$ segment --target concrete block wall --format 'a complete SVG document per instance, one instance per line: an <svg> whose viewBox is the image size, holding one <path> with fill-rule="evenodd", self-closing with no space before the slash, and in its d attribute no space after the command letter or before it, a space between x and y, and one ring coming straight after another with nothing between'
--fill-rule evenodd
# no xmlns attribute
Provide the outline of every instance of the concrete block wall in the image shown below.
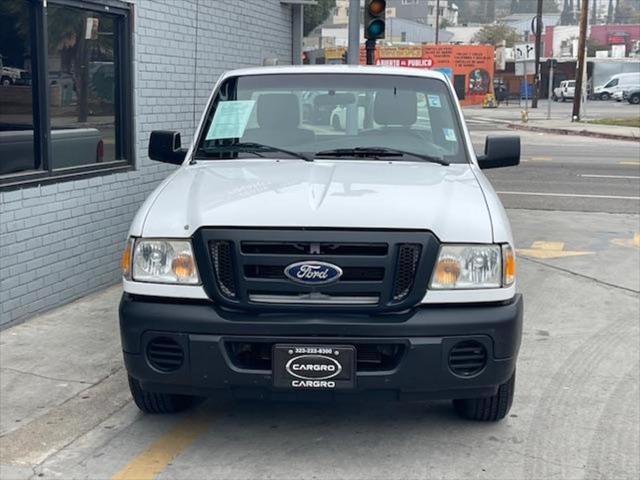
<svg viewBox="0 0 640 480"><path fill-rule="evenodd" d="M134 64L135 148L135 171L0 192L0 327L63 304L119 281L119 258L131 219L145 198L175 167L150 162L146 155L149 133L156 129L181 130L185 143L190 140L215 81L223 71L233 68L261 65L266 58L279 58L282 63L291 62L291 7L280 4L280 0L135 0Z"/></svg>

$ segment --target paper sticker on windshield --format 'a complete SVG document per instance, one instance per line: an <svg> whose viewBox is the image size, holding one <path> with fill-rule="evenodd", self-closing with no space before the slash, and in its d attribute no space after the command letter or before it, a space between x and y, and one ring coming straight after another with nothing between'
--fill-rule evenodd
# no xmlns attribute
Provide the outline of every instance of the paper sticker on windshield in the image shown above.
<svg viewBox="0 0 640 480"><path fill-rule="evenodd" d="M247 100L245 101L223 101L219 103L216 109L212 123L206 136L206 140L241 138L243 135L255 105L255 100Z"/></svg>
<svg viewBox="0 0 640 480"><path fill-rule="evenodd" d="M428 103L429 107L441 108L441 101L439 95L430 95L432 94L428 95Z"/></svg>
<svg viewBox="0 0 640 480"><path fill-rule="evenodd" d="M452 142L457 142L456 135L453 129L447 128L443 128L443 132L446 140Z"/></svg>

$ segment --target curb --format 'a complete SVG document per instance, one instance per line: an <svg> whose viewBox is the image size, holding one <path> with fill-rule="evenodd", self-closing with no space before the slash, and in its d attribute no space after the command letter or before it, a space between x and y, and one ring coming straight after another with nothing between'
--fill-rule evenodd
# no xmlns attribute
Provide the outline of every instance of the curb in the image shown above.
<svg viewBox="0 0 640 480"><path fill-rule="evenodd" d="M522 130L546 133L550 133L564 135L570 135L597 138L627 141L640 142L640 137L629 135L624 135L607 133L595 132L587 130L577 130L558 128L552 128L526 125L515 123L510 123L506 126L511 129Z"/></svg>

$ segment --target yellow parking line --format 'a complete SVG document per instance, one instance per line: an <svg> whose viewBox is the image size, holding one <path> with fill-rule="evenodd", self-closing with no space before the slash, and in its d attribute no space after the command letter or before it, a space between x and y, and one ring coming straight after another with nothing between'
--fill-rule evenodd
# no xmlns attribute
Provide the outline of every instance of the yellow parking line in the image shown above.
<svg viewBox="0 0 640 480"><path fill-rule="evenodd" d="M631 165L636 166L640 165L640 161L621 161L617 163L621 165Z"/></svg>
<svg viewBox="0 0 640 480"><path fill-rule="evenodd" d="M202 415L195 414L190 416L179 422L176 426L153 443L144 451L139 454L113 476L111 480L152 480L177 456L181 453L208 429L210 421Z"/></svg>
<svg viewBox="0 0 640 480"><path fill-rule="evenodd" d="M529 159L531 159L531 161L552 161L552 157L546 156L533 156Z"/></svg>

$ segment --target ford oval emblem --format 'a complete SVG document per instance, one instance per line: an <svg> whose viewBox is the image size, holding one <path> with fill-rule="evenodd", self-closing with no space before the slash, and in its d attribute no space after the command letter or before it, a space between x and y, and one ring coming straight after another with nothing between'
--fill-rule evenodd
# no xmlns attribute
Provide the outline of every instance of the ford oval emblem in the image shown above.
<svg viewBox="0 0 640 480"><path fill-rule="evenodd" d="M306 354L294 357L289 360L285 367L287 372L293 376L305 380L327 380L338 376L342 370L341 364L333 358L325 355L311 354Z"/></svg>
<svg viewBox="0 0 640 480"><path fill-rule="evenodd" d="M303 261L288 265L284 270L285 275L291 280L298 283L306 285L320 285L332 283L336 281L342 276L343 272L341 268L335 265L329 263L317 261Z"/></svg>

